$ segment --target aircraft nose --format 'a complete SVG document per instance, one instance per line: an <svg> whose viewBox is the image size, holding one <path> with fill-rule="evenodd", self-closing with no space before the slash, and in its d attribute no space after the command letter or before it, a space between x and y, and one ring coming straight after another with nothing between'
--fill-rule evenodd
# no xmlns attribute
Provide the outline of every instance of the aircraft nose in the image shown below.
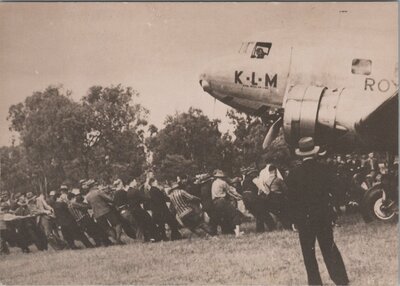
<svg viewBox="0 0 400 286"><path fill-rule="evenodd" d="M205 92L209 92L211 91L211 87L206 73L201 73L199 78L199 82L201 86Z"/></svg>

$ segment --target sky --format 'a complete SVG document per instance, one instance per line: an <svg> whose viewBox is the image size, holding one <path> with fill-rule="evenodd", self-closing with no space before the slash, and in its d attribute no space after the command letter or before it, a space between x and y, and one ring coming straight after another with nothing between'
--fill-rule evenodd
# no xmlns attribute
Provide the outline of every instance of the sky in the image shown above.
<svg viewBox="0 0 400 286"><path fill-rule="evenodd" d="M350 15L349 23L361 26L376 19L384 19L387 12L397 8L395 3L210 3L0 3L0 146L11 144L12 133L8 129L9 123L6 119L10 105L23 101L35 91L43 91L47 86L62 84L65 89L72 90L72 98L77 101L94 85L110 86L119 84L132 87L140 93L138 101L151 111L149 121L161 129L166 115L187 111L190 106L200 108L212 119L217 118L222 120L222 131L229 129L228 121L225 117L227 107L206 94L199 85L199 75L208 63L222 56L237 52L242 41L251 35L274 29L284 29L335 25L342 19L338 18L338 11L351 9L355 13Z"/></svg>

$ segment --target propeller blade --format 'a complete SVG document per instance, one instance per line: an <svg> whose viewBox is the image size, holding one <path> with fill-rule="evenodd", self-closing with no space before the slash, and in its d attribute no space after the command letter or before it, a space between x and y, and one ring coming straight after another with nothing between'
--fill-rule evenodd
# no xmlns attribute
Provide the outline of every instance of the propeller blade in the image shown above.
<svg viewBox="0 0 400 286"><path fill-rule="evenodd" d="M278 120L274 122L267 133L262 146L263 150L266 150L274 140L278 137L280 128L281 128L283 124L283 120L284 119L280 118Z"/></svg>

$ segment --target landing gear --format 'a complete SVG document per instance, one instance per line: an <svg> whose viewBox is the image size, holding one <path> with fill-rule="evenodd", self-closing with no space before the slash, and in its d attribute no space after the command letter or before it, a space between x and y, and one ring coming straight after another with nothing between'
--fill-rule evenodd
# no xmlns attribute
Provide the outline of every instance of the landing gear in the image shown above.
<svg viewBox="0 0 400 286"><path fill-rule="evenodd" d="M361 206L362 215L365 222L371 222L375 220L386 222L396 221L398 218L398 203L395 199L389 198L388 199L387 192L381 184L374 186L366 192L362 201Z"/></svg>
<svg viewBox="0 0 400 286"><path fill-rule="evenodd" d="M394 156L388 152L386 155L387 156L388 168L387 173L382 175L381 182L371 187L365 194L361 204L361 213L366 223L376 220L385 222L396 221L398 220L398 169L394 167Z"/></svg>

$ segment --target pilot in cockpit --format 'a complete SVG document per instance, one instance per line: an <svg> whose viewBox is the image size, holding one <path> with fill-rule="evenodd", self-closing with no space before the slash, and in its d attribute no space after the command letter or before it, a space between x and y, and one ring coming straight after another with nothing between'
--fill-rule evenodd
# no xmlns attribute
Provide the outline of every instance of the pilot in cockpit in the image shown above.
<svg viewBox="0 0 400 286"><path fill-rule="evenodd" d="M255 51L256 58L259 59L263 59L266 54L262 48L261 47L257 47Z"/></svg>

